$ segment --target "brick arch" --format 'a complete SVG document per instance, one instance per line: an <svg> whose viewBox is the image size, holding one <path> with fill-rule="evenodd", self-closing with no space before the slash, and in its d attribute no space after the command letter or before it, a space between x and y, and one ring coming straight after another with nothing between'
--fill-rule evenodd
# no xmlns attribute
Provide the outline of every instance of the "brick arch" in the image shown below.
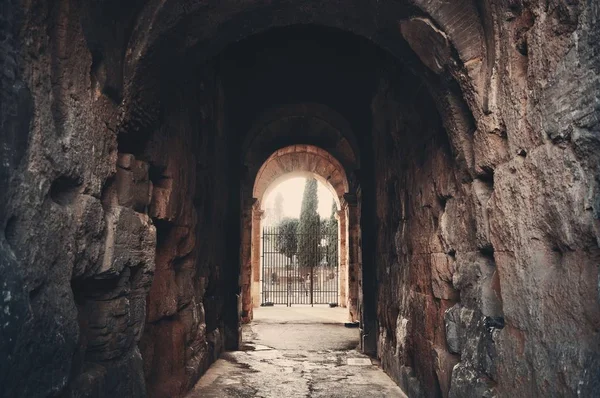
<svg viewBox="0 0 600 398"><path fill-rule="evenodd" d="M331 190L336 202L340 242L339 255L339 272L338 301L340 306L348 308L348 320L354 321L359 319L358 306L358 283L361 266L359 258L359 229L360 211L348 180L346 171L340 161L325 149L312 145L291 145L276 150L264 161L256 174L252 191L252 199L246 201L242 210L242 259L241 263L242 285L241 305L242 309L242 321L247 322L252 319L253 307L260 305L260 254L261 222L264 212L261 207L264 198L277 183L289 178L300 175L310 175L315 177Z"/></svg>
<svg viewBox="0 0 600 398"><path fill-rule="evenodd" d="M311 145L293 145L275 151L263 164L257 174L253 190L253 197L260 202L277 183L297 175L312 175L322 182L332 191L338 208L340 208L340 201L349 190L348 182L345 171L340 162L325 150Z"/></svg>

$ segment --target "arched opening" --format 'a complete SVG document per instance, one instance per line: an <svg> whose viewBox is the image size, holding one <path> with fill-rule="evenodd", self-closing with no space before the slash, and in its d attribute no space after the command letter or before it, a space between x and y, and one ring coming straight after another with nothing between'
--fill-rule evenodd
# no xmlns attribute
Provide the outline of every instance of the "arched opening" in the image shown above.
<svg viewBox="0 0 600 398"><path fill-rule="evenodd" d="M262 232L261 223L264 213L264 200L272 189L279 183L287 179L300 175L318 178L330 191L338 210L336 216L338 221L336 235L339 239L339 247L336 251L337 271L335 291L335 300L331 297L326 297L330 302L348 309L348 321L353 322L359 319L358 307L359 287L358 282L361 271L358 245L359 239L353 238L354 247L348 245L350 234L359 234L359 214L354 204L350 204L347 199L351 194L346 172L341 163L326 151L313 145L296 145L279 149L268 157L257 172L252 191L252 209L243 209L242 212L252 212L251 225L244 225L246 234L242 230L242 236L251 239L250 248L242 253L242 294L244 298L242 306L242 318L246 321L252 320L252 309L267 301L261 289L261 280L264 284L264 273L261 269L261 252L264 260L264 247L260 244L265 241ZM310 305L314 302L311 289ZM274 251L272 243L269 250ZM303 278L303 274L294 276Z"/></svg>
<svg viewBox="0 0 600 398"><path fill-rule="evenodd" d="M340 266L340 252L344 249L339 247L338 202L333 187L321 178L316 178L313 173L299 171L282 175L271 183L259 202L262 214L260 228L261 232L260 267L260 306L284 305L290 307L297 305L325 305L345 307L345 289L340 289L340 271L346 273L344 268Z"/></svg>

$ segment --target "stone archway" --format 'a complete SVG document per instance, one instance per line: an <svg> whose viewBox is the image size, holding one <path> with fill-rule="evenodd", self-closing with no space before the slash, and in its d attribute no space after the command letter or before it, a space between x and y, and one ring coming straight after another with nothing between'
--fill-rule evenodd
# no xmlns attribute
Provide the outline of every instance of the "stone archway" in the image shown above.
<svg viewBox="0 0 600 398"><path fill-rule="evenodd" d="M599 8L593 2L464 0L452 2L435 0L320 2L312 0L289 2L221 2L210 7L192 0L149 2L77 2L61 0L48 7L42 2L5 2L0 25L6 71L0 79L0 140L4 161L0 165L0 273L7 282L2 322L5 343L0 396L85 395L87 390L122 396L182 396L224 348L237 347L240 256L250 254L250 230L239 225L252 225L253 183L260 166L276 150L297 143L317 145L337 158L346 170L350 189L346 202L357 194L364 232L362 277L364 338L389 373L409 391L432 396L512 395L517 396L592 395L600 368L598 277L600 193L596 107ZM349 165L322 136L335 138L337 127L307 134L322 116L313 110L257 126L260 140L242 148L255 116L270 107L309 102L325 104L351 122L361 151L360 186L352 183L358 162ZM246 163L246 151L258 155L254 164ZM245 246L232 251L231 242Z"/></svg>
<svg viewBox="0 0 600 398"><path fill-rule="evenodd" d="M261 220L264 213L262 206L263 199L276 184L291 176L304 175L314 176L330 189L338 207L338 236L340 236L339 251L339 276L338 301L341 306L348 308L350 321L359 320L358 307L360 264L357 236L359 232L359 213L354 194L350 192L350 187L345 169L339 161L324 149L311 145L294 145L279 149L269 156L260 168L256 176L252 192L252 198L244 212L242 267L242 321L247 322L252 319L252 308L259 306L260 284L260 254Z"/></svg>
<svg viewBox="0 0 600 398"><path fill-rule="evenodd" d="M253 192L253 197L261 200L272 188L273 184L277 182L286 175L298 172L305 172L313 174L330 188L335 197L338 204L343 195L349 191L349 186L344 168L339 161L326 151L315 146L311 145L293 145L275 151L262 165L256 177Z"/></svg>

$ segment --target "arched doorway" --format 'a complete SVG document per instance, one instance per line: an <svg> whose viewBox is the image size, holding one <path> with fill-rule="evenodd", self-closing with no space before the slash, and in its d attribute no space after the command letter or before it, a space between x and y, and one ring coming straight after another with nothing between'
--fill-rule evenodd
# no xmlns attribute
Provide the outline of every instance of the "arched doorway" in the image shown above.
<svg viewBox="0 0 600 398"><path fill-rule="evenodd" d="M274 152L262 165L257 173L252 192L253 199L251 209L245 209L253 214L249 225L245 225L242 233L243 239L250 239L250 252L246 251L242 254L243 263L249 263L251 267L242 267L243 297L242 317L246 322L252 318L252 308L260 305L261 269L261 221L263 213L261 202L275 184L293 176L302 175L313 176L321 181L331 190L338 208L339 263L338 294L338 304L348 308L350 321L358 320L358 295L360 272L360 261L357 234L359 234L359 216L358 207L351 201L352 195L344 166L327 151L312 145L296 145L282 148ZM252 235L246 234L249 226Z"/></svg>
<svg viewBox="0 0 600 398"><path fill-rule="evenodd" d="M345 307L345 286L339 286L342 281L340 277L339 218L339 201L328 181L316 178L315 174L306 172L293 172L284 175L272 182L260 201L262 215L261 222L260 301L260 306L308 304L312 305L327 304L333 307L339 304Z"/></svg>

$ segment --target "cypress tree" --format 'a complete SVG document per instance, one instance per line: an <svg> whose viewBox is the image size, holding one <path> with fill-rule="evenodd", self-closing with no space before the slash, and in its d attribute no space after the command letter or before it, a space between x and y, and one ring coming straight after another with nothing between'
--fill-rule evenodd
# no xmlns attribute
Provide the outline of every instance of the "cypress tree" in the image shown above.
<svg viewBox="0 0 600 398"><path fill-rule="evenodd" d="M330 223L332 223L332 222L337 224L337 221L335 216L337 211L337 207L335 201L336 200L332 200L332 204L330 218Z"/></svg>
<svg viewBox="0 0 600 398"><path fill-rule="evenodd" d="M298 225L298 256L299 266L305 269L301 272L309 272L308 268L318 266L320 259L319 251L320 235L320 218L317 210L318 206L317 187L317 181L313 178L309 178L306 182L302 200L300 217Z"/></svg>
<svg viewBox="0 0 600 398"><path fill-rule="evenodd" d="M293 256L297 254L297 246L298 244L297 239L298 219L288 218L284 218L278 225L278 235L277 233L275 244L278 251L283 254L290 259L293 259Z"/></svg>

